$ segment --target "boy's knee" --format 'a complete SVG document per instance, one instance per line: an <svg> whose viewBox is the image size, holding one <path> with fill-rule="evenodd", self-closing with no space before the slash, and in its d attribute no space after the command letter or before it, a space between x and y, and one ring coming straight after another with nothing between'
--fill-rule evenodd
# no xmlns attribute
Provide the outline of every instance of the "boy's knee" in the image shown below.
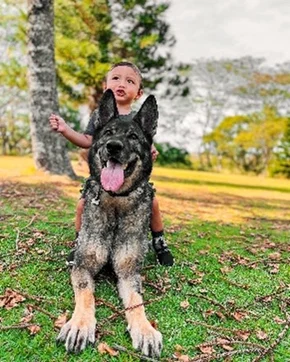
<svg viewBox="0 0 290 362"><path fill-rule="evenodd" d="M78 202L76 210L77 214L82 214L84 207L85 203L85 199L83 198L81 198Z"/></svg>
<svg viewBox="0 0 290 362"><path fill-rule="evenodd" d="M154 197L153 200L152 205L152 209L155 210L159 209L159 206L158 201L156 197Z"/></svg>

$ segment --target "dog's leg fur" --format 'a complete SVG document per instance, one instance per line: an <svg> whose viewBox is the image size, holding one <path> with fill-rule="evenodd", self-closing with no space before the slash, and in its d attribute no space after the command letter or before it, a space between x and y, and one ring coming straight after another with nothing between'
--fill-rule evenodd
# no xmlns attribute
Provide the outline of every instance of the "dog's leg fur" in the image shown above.
<svg viewBox="0 0 290 362"><path fill-rule="evenodd" d="M66 351L78 353L82 351L89 343L94 344L95 342L95 329L96 325L95 312L95 305L94 290L95 288L94 277L107 261L107 251L100 247L99 253L94 249L86 245L87 247L78 249L75 256L77 265L74 266L71 273L71 279L75 297L75 309L71 319L63 326L57 339L57 342L65 342ZM86 261L86 265L82 265L82 261Z"/></svg>
<svg viewBox="0 0 290 362"><path fill-rule="evenodd" d="M159 357L161 353L162 345L162 336L160 332L153 328L153 327L148 320L145 314L145 309L143 305L142 306L143 300L141 293L141 277L138 270L139 269L135 254L134 253L131 258L127 253L127 257L122 259L117 258L114 260L122 260L122 263L119 262L113 266L118 277L118 288L120 296L122 299L126 312L126 317L128 324L128 330L132 339L133 348L141 350L143 354L152 357L156 356Z"/></svg>

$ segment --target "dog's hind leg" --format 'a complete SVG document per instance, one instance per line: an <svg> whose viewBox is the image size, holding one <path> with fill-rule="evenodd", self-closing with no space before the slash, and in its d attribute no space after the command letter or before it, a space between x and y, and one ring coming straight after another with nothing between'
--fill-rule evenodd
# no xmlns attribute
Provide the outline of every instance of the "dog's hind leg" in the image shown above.
<svg viewBox="0 0 290 362"><path fill-rule="evenodd" d="M57 342L65 342L66 351L77 353L81 352L89 343L94 344L95 340L95 336L96 318L95 320L94 276L102 267L106 261L106 254L103 252L98 255L103 255L103 258L96 258L96 252L87 255L83 254L76 256L76 264L73 268L71 274L71 279L75 296L75 309L71 319L62 327L58 337L57 338ZM92 255L95 262L94 272L90 271L91 262L90 258ZM83 262L78 263L78 259ZM86 250L87 252L91 250Z"/></svg>
<svg viewBox="0 0 290 362"><path fill-rule="evenodd" d="M133 347L142 351L144 355L152 357L160 357L162 346L162 336L160 332L153 328L146 316L141 293L141 277L137 270L137 262L127 257L123 262L123 264L118 264L115 268L118 278L118 286L120 297L122 298L124 306L126 310L126 317L128 324L128 330L132 339ZM136 265L135 271L131 269L133 265Z"/></svg>

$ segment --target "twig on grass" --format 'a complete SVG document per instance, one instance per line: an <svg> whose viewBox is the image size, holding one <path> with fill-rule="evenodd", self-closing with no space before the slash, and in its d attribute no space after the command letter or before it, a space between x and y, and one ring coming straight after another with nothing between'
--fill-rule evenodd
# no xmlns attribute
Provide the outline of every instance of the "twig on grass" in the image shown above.
<svg viewBox="0 0 290 362"><path fill-rule="evenodd" d="M187 295L190 296L200 298L206 300L215 305L219 307L228 315L228 308L227 308L222 304L215 300L209 297L205 296L201 294L188 293Z"/></svg>
<svg viewBox="0 0 290 362"><path fill-rule="evenodd" d="M13 325L7 326L1 326L0 324L0 331L2 331L14 329L25 329L30 327L35 326L35 324L27 323L22 323L20 324Z"/></svg>
<svg viewBox="0 0 290 362"><path fill-rule="evenodd" d="M218 331L229 332L233 333L234 334L241 332L241 330L239 329L233 329L224 327L220 327L207 324L202 322L196 321L186 320L187 323L190 323L194 325L198 325L206 328Z"/></svg>
<svg viewBox="0 0 290 362"><path fill-rule="evenodd" d="M48 316L53 320L56 320L57 318L57 317L44 309L38 306L30 304L28 304L27 307L32 309L35 310L36 310Z"/></svg>
<svg viewBox="0 0 290 362"><path fill-rule="evenodd" d="M160 359L157 360L150 357L145 356L137 353L135 352L130 351L126 348L122 346L115 344L113 344L112 347L116 350L122 352L124 352L131 356L138 358L138 359L150 362L160 362Z"/></svg>
<svg viewBox="0 0 290 362"><path fill-rule="evenodd" d="M95 301L96 305L102 304L110 308L114 313L119 315L122 316L122 311L118 310L118 308L116 307L111 303L100 298L96 298Z"/></svg>
<svg viewBox="0 0 290 362"><path fill-rule="evenodd" d="M41 296L37 296L31 295L27 293L13 288L13 291L16 292L16 293L21 295L27 299L33 300L39 302L44 301L48 303L52 303L51 301L47 300L47 298Z"/></svg>
<svg viewBox="0 0 290 362"><path fill-rule="evenodd" d="M17 229L17 233L15 241L15 248L17 252L19 250L18 241L19 243L20 231L18 227Z"/></svg>
<svg viewBox="0 0 290 362"><path fill-rule="evenodd" d="M260 352L260 349L254 348L252 348L247 349L243 349L225 352L220 353L216 353L209 355L210 354L205 354L199 355L191 359L190 358L190 362L208 362L223 359L230 358L234 356L235 355L241 354L245 355L246 354L250 354Z"/></svg>
<svg viewBox="0 0 290 362"><path fill-rule="evenodd" d="M272 342L268 348L267 348L259 354L259 356L254 359L253 362L257 362L261 361L261 359L268 355L274 354L273 353L274 349L278 346L288 331L290 327L290 315L288 314L284 305L280 305L280 307L285 314L286 316L286 321L285 325L283 329L279 334L275 341Z"/></svg>
<svg viewBox="0 0 290 362"><path fill-rule="evenodd" d="M112 321L121 316L123 316L128 309L124 309L120 311L118 311L107 318L106 317L103 321L104 324L107 321ZM157 301L158 301L164 297L160 297L153 300L145 301L141 304L145 306L146 305L151 304Z"/></svg>
<svg viewBox="0 0 290 362"><path fill-rule="evenodd" d="M34 221L37 217L37 215L34 215L31 219L29 223L25 226L22 228L20 229L23 230L29 227Z"/></svg>
<svg viewBox="0 0 290 362"><path fill-rule="evenodd" d="M219 340L217 339L210 342L205 342L196 346L198 347L196 348L212 346L234 345L239 344L245 346L256 348L262 350L262 351L266 349L266 347L262 345L255 343L238 340L229 339L226 337L221 339L223 339L224 340Z"/></svg>

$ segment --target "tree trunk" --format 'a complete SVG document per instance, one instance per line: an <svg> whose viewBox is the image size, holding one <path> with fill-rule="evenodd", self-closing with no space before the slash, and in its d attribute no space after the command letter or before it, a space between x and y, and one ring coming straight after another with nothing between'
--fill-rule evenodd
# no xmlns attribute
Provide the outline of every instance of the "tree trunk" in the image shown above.
<svg viewBox="0 0 290 362"><path fill-rule="evenodd" d="M56 83L56 77L54 53L54 21L53 0L28 0L28 59L31 125L31 134L34 159L37 168L43 169L49 173L65 175L75 178L76 176L73 170L68 156L68 152L66 146L66 140L59 134L52 131L49 124L49 117L51 113L58 113L58 103Z"/></svg>

